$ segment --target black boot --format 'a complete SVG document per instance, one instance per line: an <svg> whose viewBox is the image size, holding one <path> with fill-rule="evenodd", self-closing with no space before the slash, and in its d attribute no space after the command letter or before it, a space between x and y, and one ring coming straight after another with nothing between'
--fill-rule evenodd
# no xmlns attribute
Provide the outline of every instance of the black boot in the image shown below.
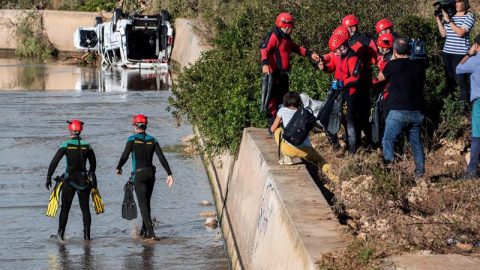
<svg viewBox="0 0 480 270"><path fill-rule="evenodd" d="M146 236L146 229L145 224L142 223L142 227L140 232L140 236L145 238Z"/></svg>
<svg viewBox="0 0 480 270"><path fill-rule="evenodd" d="M148 239L156 239L156 237L153 230L149 231L146 231L145 238Z"/></svg>
<svg viewBox="0 0 480 270"><path fill-rule="evenodd" d="M89 241L91 240L90 235L90 228L84 228L84 239L85 241Z"/></svg>
<svg viewBox="0 0 480 270"><path fill-rule="evenodd" d="M51 235L51 237L49 238L58 240L63 241L64 239L64 231L60 231L56 234L58 235Z"/></svg>

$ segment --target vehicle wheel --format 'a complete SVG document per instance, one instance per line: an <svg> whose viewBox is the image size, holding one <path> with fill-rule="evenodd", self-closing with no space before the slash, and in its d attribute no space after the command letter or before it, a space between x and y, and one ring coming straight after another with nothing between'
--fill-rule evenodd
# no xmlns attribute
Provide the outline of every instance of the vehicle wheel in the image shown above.
<svg viewBox="0 0 480 270"><path fill-rule="evenodd" d="M104 22L103 21L102 17L95 17L94 27L95 25L95 27L100 24Z"/></svg>
<svg viewBox="0 0 480 270"><path fill-rule="evenodd" d="M113 31L116 31L116 28L118 20L122 17L122 9L114 9L113 16L112 21L113 19Z"/></svg>
<svg viewBox="0 0 480 270"><path fill-rule="evenodd" d="M161 10L162 21L170 21L170 17L169 13L165 10Z"/></svg>

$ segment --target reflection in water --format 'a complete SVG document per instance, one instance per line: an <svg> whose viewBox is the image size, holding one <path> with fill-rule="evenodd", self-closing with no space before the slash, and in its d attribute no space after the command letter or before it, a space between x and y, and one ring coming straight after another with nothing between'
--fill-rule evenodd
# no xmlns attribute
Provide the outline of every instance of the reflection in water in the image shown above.
<svg viewBox="0 0 480 270"><path fill-rule="evenodd" d="M104 67L97 69L65 65L60 62L44 63L21 62L12 58L0 58L0 90L73 90L80 91L85 90L105 92L112 92L134 90L170 90L172 87L172 81L168 70L129 69L112 67Z"/></svg>
<svg viewBox="0 0 480 270"><path fill-rule="evenodd" d="M58 243L58 255L50 255L50 262L49 269L94 269L95 266L91 251L90 243L83 243L83 250L75 250L76 246L69 246L64 243Z"/></svg>
<svg viewBox="0 0 480 270"><path fill-rule="evenodd" d="M27 89L45 89L45 68L37 65L29 65L21 69L18 80L18 84L20 88Z"/></svg>
<svg viewBox="0 0 480 270"><path fill-rule="evenodd" d="M74 90L97 90L101 92L114 92L132 90L170 90L172 86L172 81L168 70L129 69L117 67L103 67L100 71L94 74L90 73L83 73L76 85Z"/></svg>
<svg viewBox="0 0 480 270"><path fill-rule="evenodd" d="M141 247L143 247L143 251L139 254L135 254L133 253L125 257L125 265L124 269L142 269L146 270L155 269L159 269L159 268L155 266L154 261L152 260L155 256L155 244L153 243L151 244L145 244Z"/></svg>

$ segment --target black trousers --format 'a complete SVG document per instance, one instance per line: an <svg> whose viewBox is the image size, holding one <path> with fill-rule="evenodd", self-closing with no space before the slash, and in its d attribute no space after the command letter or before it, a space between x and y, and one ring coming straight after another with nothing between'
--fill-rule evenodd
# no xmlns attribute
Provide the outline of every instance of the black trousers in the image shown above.
<svg viewBox="0 0 480 270"><path fill-rule="evenodd" d="M79 202L83 217L84 230L89 232L91 224L91 216L89 208L90 186L89 186L83 190L78 190L72 186L71 186L69 182L72 181L76 183L86 183L85 178L80 175L71 175L66 181L63 186L62 193L62 202L59 222L59 226L58 233L65 232L66 226L70 209L76 192L78 195Z"/></svg>
<svg viewBox="0 0 480 270"><path fill-rule="evenodd" d="M274 77L274 83L272 87L272 96L270 104L274 98L273 105L274 105L277 112L278 112L278 106L283 103L283 98L285 94L289 91L289 76L285 74L286 75L273 75ZM272 126L277 114L273 114L271 109L270 107L266 109L268 129Z"/></svg>
<svg viewBox="0 0 480 270"><path fill-rule="evenodd" d="M134 183L135 191L140 209L141 214L142 218L142 229L145 231L153 231L153 226L151 216L151 207L150 203L152 194L155 182L155 171L153 167L137 172L134 178Z"/></svg>
<svg viewBox="0 0 480 270"><path fill-rule="evenodd" d="M460 102L469 103L469 95L470 91L468 81L468 74L456 74L456 68L459 63L464 57L464 55L460 55L447 53L443 52L443 62L446 81L446 94L455 93L455 87L459 85L460 91Z"/></svg>

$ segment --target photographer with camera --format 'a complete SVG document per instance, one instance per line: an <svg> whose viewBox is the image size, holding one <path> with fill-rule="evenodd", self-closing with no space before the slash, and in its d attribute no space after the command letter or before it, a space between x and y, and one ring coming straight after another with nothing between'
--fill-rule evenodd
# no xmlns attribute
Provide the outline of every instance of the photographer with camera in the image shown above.
<svg viewBox="0 0 480 270"><path fill-rule="evenodd" d="M388 97L384 102L384 110L389 111L385 123L385 129L382 141L384 158L388 163L393 162L395 154L394 149L395 144L399 135L404 132L408 133L409 143L412 150L415 165L415 176L416 180L420 181L424 174L425 170L424 152L421 140L421 128L424 118L423 112L424 108L424 97L423 95L426 76L425 66L423 62L409 59L409 45L406 39L402 38L397 38L393 44L393 49L394 59L388 62L378 76L379 81L389 80L388 91Z"/></svg>
<svg viewBox="0 0 480 270"><path fill-rule="evenodd" d="M442 37L446 37L446 39L443 51L443 62L447 85L447 92L452 93L456 85L460 87L460 103L469 103L469 87L467 83L467 76L463 74L458 74L455 72L455 68L469 50L469 38L470 30L473 28L475 21L474 15L467 11L470 7L468 0L445 0L433 4L438 7L435 13L439 31Z"/></svg>

